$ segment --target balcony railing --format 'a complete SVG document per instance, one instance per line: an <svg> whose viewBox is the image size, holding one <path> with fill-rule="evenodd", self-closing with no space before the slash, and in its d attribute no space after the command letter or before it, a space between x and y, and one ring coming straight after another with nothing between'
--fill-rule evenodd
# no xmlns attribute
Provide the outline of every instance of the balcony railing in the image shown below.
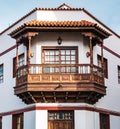
<svg viewBox="0 0 120 129"><path fill-rule="evenodd" d="M92 68L90 64L31 64L28 66L26 65L19 68L18 67L16 81L16 86L28 82L40 82L38 83L45 82L64 82L68 81L71 82L78 82L87 81L94 82L99 84L104 85L104 81L103 72L102 68L95 66L94 64Z"/></svg>

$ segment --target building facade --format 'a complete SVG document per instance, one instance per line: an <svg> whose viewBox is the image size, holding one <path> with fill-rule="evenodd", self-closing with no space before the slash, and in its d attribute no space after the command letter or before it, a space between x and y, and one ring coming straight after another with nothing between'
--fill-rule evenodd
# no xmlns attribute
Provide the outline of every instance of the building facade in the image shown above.
<svg viewBox="0 0 120 129"><path fill-rule="evenodd" d="M56 8L36 8L24 16L2 32L0 34L0 101L0 129L74 129L120 129L120 105L119 101L120 85L120 36L113 31L101 22L86 10L81 8L72 8L65 4L64 4Z"/></svg>

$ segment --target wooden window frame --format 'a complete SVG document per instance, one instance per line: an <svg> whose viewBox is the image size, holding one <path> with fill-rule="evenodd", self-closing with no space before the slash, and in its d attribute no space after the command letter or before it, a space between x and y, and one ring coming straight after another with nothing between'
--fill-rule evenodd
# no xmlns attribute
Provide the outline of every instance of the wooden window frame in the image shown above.
<svg viewBox="0 0 120 129"><path fill-rule="evenodd" d="M118 70L118 84L120 84L120 68L119 64L117 68Z"/></svg>
<svg viewBox="0 0 120 129"><path fill-rule="evenodd" d="M17 64L16 63L16 57L14 57L13 60L13 78L16 77ZM25 61L25 56L24 58L24 53L23 53L19 55L18 58L18 68L19 66L19 60L23 55L23 58L24 60L22 61L24 66Z"/></svg>
<svg viewBox="0 0 120 129"><path fill-rule="evenodd" d="M70 120L74 121L74 111L66 111L61 110L57 111L48 111L48 120L66 120ZM52 113L53 118L51 119L50 118L50 113ZM62 114L62 115L61 116L61 114ZM66 116L65 117L65 115L66 115Z"/></svg>
<svg viewBox="0 0 120 129"><path fill-rule="evenodd" d="M70 73L74 72L72 73L77 73L77 69L75 67L77 66L73 67L70 67L69 70L67 69L65 65L69 64L71 65L75 65L78 64L78 47L76 46L71 46L73 47L67 46L58 46L60 47L52 46L43 46L42 49L42 64L47 64L46 62L50 62L51 63L47 63L50 64L56 65L54 64L64 65L62 68L63 72L64 71L63 73ZM53 61L47 61L45 60L46 54L45 56L45 51L49 50L48 51L50 50L51 52L53 49L54 55L53 53L52 57L53 55L55 60ZM56 61L55 56L57 55L55 54L58 49L59 53L59 60ZM70 50L70 54L67 54L67 50ZM72 50L75 50L75 54L72 54ZM62 53L62 50L65 51L65 54ZM62 60L63 59L62 56L65 57L65 60ZM73 57L76 59L72 60L72 58ZM49 70L48 68L48 73L50 73ZM57 70L61 73L60 71L62 71ZM50 56L49 53L48 56ZM66 58L69 57L69 59ZM61 62L63 61L63 63ZM55 71L54 69L53 71ZM68 63L69 62L71 63ZM65 69L64 67L65 66Z"/></svg>
<svg viewBox="0 0 120 129"><path fill-rule="evenodd" d="M100 113L100 129L110 129L110 118L109 114L106 114Z"/></svg>
<svg viewBox="0 0 120 129"><path fill-rule="evenodd" d="M18 114L14 114L12 117L12 129L18 129L18 125L20 129L24 129L24 114L22 113ZM18 120L18 119L20 119L19 123Z"/></svg>
<svg viewBox="0 0 120 129"><path fill-rule="evenodd" d="M103 64L104 62L103 67L104 65L103 69L104 73L104 77L108 79L108 61L105 57L104 59L103 57ZM102 67L102 58L101 60L102 57L99 55L97 55L98 66L101 67Z"/></svg>
<svg viewBox="0 0 120 129"><path fill-rule="evenodd" d="M3 64L0 64L0 68L2 68L0 69L1 70L0 72L3 74L0 74L0 84L3 83L4 80L4 65ZM2 70L1 69L2 69Z"/></svg>

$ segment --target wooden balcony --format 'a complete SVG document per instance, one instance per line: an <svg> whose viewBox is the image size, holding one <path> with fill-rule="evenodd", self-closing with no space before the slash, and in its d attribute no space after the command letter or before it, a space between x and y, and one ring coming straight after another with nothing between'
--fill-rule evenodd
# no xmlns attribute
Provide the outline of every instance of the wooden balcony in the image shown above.
<svg viewBox="0 0 120 129"><path fill-rule="evenodd" d="M47 65L48 64L32 64L28 66L24 66L20 67L17 71L16 81L16 85L14 88L15 94L21 98L26 104L41 102L83 102L93 104L95 103L102 97L106 94L106 88L104 84L104 79L102 69L96 66L90 66L90 64L86 64L64 65L54 64L56 65L51 64Z"/></svg>

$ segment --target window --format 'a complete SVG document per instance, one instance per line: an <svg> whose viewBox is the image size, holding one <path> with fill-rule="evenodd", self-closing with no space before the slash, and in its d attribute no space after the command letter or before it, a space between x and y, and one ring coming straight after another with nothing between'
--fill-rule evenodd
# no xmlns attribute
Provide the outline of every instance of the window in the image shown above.
<svg viewBox="0 0 120 129"><path fill-rule="evenodd" d="M24 59L24 54L22 54L18 56L18 67L23 66L25 62ZM13 77L17 76L16 75L16 58L17 57L13 58Z"/></svg>
<svg viewBox="0 0 120 129"><path fill-rule="evenodd" d="M74 129L74 112L72 111L49 111L48 114L48 129Z"/></svg>
<svg viewBox="0 0 120 129"><path fill-rule="evenodd" d="M48 119L51 120L73 120L73 111L49 111L48 115Z"/></svg>
<svg viewBox="0 0 120 129"><path fill-rule="evenodd" d="M64 73L76 73L76 69L75 65L77 62L77 47L56 47L58 48L54 47L43 47L43 63L46 64L47 64L44 71L46 73L61 73L59 72ZM61 64L61 68L60 66Z"/></svg>
<svg viewBox="0 0 120 129"><path fill-rule="evenodd" d="M118 82L120 85L120 66L118 66Z"/></svg>
<svg viewBox="0 0 120 129"><path fill-rule="evenodd" d="M103 61L104 65L103 63L104 69L103 67L104 73L104 75L107 79L108 77L108 62L106 58L103 58ZM102 67L102 60L100 55L97 56L98 62L98 66L101 67Z"/></svg>
<svg viewBox="0 0 120 129"><path fill-rule="evenodd" d="M110 124L109 115L100 113L100 129L110 129Z"/></svg>
<svg viewBox="0 0 120 129"><path fill-rule="evenodd" d="M3 83L3 64L1 64L0 67L0 83Z"/></svg>
<svg viewBox="0 0 120 129"><path fill-rule="evenodd" d="M0 117L0 129L2 129L2 117Z"/></svg>
<svg viewBox="0 0 120 129"><path fill-rule="evenodd" d="M23 129L23 113L19 114L13 115L13 125L12 129Z"/></svg>

